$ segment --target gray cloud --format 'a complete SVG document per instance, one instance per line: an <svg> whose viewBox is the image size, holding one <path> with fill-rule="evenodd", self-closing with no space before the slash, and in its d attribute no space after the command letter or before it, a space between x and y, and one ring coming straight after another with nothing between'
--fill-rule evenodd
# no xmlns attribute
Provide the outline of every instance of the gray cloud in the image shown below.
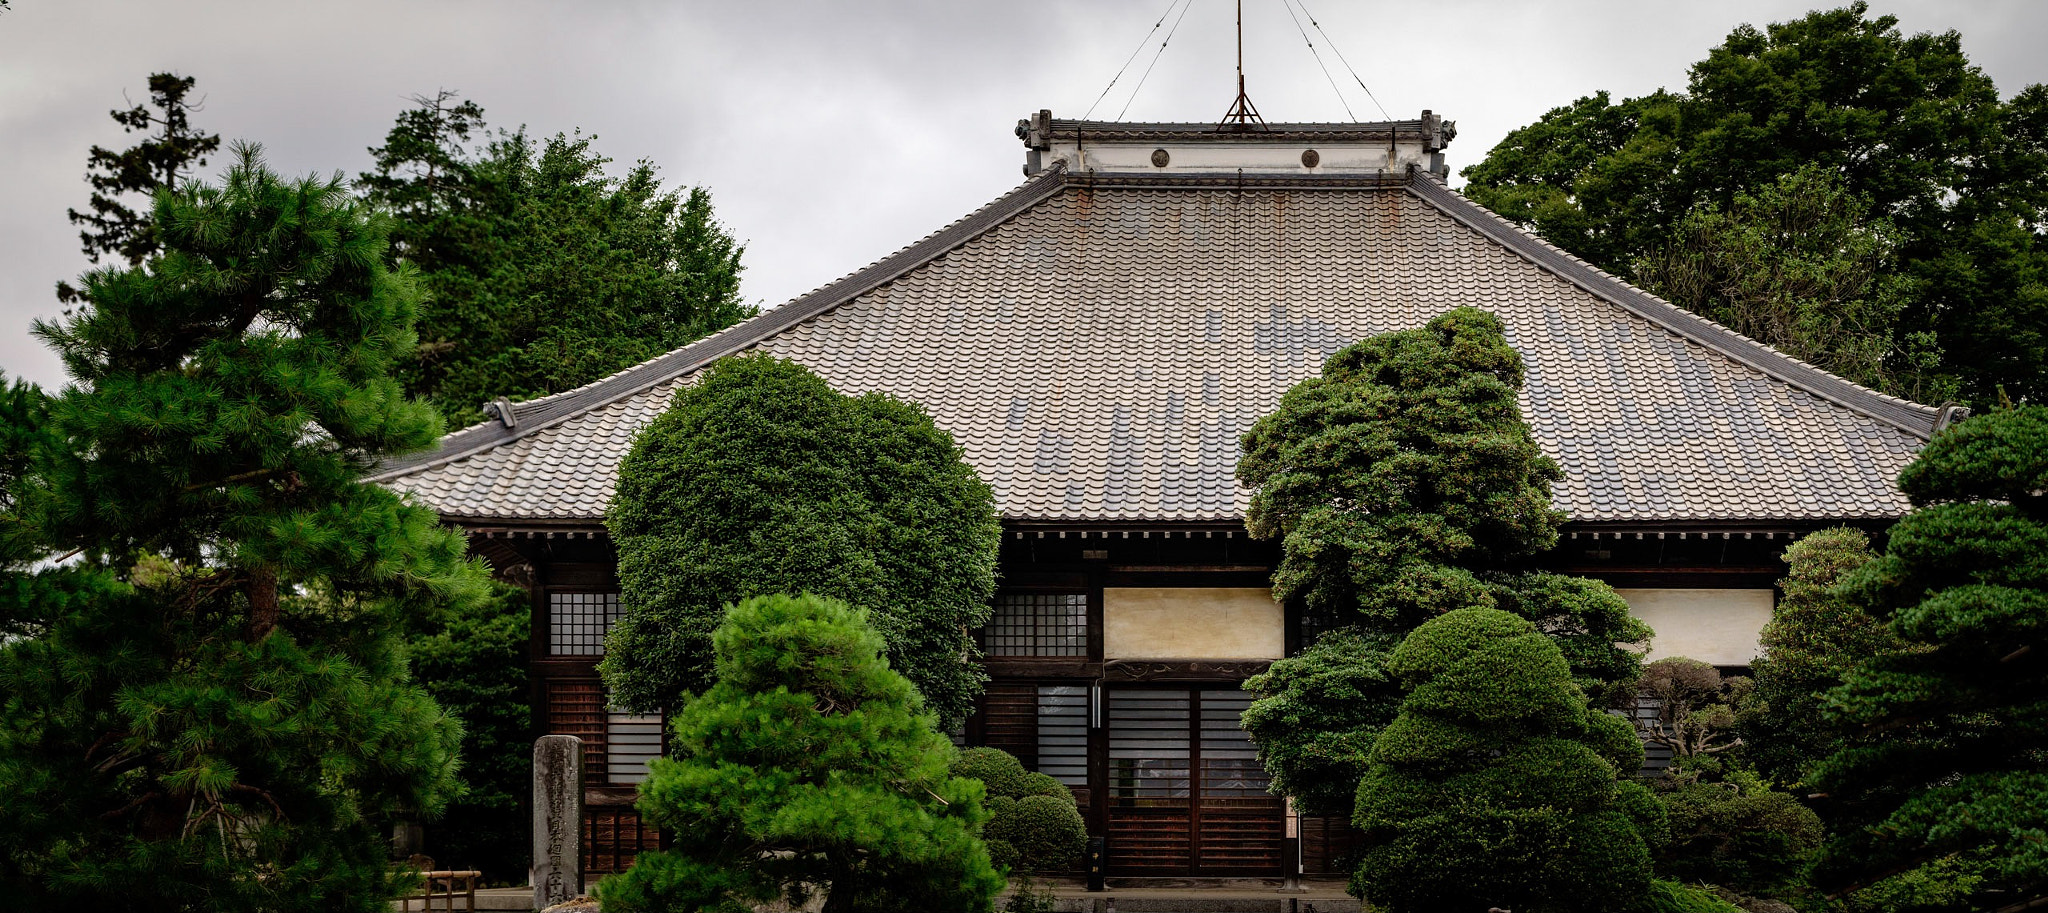
<svg viewBox="0 0 2048 913"><path fill-rule="evenodd" d="M652 159L671 182L710 187L727 226L749 243L744 295L770 307L842 275L967 213L1018 181L1022 155L1010 126L1036 108L1080 116L1163 11L1165 1L653 3L510 0L365 0L344 4L288 0L16 0L0 16L0 271L0 367L49 385L63 380L56 359L26 334L30 318L58 313L51 287L87 267L64 209L84 204L83 164L88 146L128 144L105 112L141 95L145 74L166 68L197 77L207 105L197 122L228 137L263 142L272 165L286 172L358 172L409 95L451 87L484 105L493 125L598 134L600 151L622 161ZM1793 19L1816 0L1739 0L1710 4L1658 0L1440 1L1427 5L1313 1L1309 7L1394 118L1431 108L1459 121L1452 168L1474 162L1505 133L1553 107L1603 87L1623 97L1685 84L1685 69L1738 23ZM1229 0L1197 0L1127 114L1128 119L1207 120L1220 116L1235 94ZM2018 0L1880 2L1909 31L1960 30L1972 57L2008 93L2048 78L2048 61L2034 47L2048 22L2048 5ZM1250 94L1269 120L1345 120L1346 113L1277 0L1246 2L1246 50ZM1095 116L1114 117L1152 54L1149 46ZM1331 59L1352 112L1364 120L1381 115Z"/></svg>

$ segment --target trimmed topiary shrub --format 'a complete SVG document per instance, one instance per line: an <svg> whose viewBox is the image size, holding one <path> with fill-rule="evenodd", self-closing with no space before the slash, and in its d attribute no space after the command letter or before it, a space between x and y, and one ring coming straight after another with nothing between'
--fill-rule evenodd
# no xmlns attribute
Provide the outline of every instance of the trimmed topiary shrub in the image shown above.
<svg viewBox="0 0 2048 913"><path fill-rule="evenodd" d="M1014 798L1029 794L1025 786L1027 771L1015 756L994 747L975 747L962 750L950 768L951 776L976 779L984 784L987 796Z"/></svg>
<svg viewBox="0 0 2048 913"><path fill-rule="evenodd" d="M986 788L985 806L990 816L983 835L995 866L1021 871L1054 872L1069 870L1078 863L1086 842L1086 828L1070 789L1047 774L1026 771L1017 758L996 748L980 747L963 750L950 769L953 776L980 780Z"/></svg>
<svg viewBox="0 0 2048 913"><path fill-rule="evenodd" d="M1643 910L1650 887L1649 855L1643 831L1657 829L1655 803L1644 803L1643 787L1616 775L1640 767L1643 751L1628 722L1589 707L1557 645L1526 620L1494 609L1470 608L1449 612L1418 627L1388 658L1387 669L1410 691L1397 718L1377 737L1367 774L1358 789L1355 821L1365 833L1363 863L1353 878L1353 889L1381 909L1399 913L1503 907L1522 913Z"/></svg>
<svg viewBox="0 0 2048 913"><path fill-rule="evenodd" d="M987 839L1006 842L1017 857L1014 869L1047 872L1068 870L1078 864L1086 842L1085 826L1070 792L1066 796L1036 795L1022 797L1005 804L1003 817L992 816L985 832Z"/></svg>
<svg viewBox="0 0 2048 913"><path fill-rule="evenodd" d="M1020 797L1037 796L1056 797L1064 799L1070 804L1074 803L1072 791L1066 786L1050 775L1039 772L1027 772L1024 777L1019 793Z"/></svg>

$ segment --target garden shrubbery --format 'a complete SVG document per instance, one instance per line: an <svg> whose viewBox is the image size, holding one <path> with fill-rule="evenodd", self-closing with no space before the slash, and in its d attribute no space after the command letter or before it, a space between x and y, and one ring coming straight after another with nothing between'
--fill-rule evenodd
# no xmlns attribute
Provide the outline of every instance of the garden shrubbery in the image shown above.
<svg viewBox="0 0 2048 913"><path fill-rule="evenodd" d="M1527 620L1494 609L1466 608L1446 613L1418 628L1392 653L1387 666L1409 691L1398 717L1379 734L1356 799L1356 821L1365 833L1366 851L1353 885L1377 906L1396 913L1505 907L1530 913L1592 909L1619 911L1643 909L1650 886L1650 858L1644 834L1661 831L1661 815L1640 784L1617 777L1641 766L1642 747L1625 721L1588 706L1559 648Z"/></svg>
<svg viewBox="0 0 2048 913"><path fill-rule="evenodd" d="M1529 620L1555 643L1577 685L1602 706L1632 698L1641 655L1630 646L1650 633L1606 583L1530 570L1531 559L1555 545L1564 515L1549 505L1560 470L1538 447L1518 408L1525 367L1498 318L1482 309L1457 308L1435 317L1426 326L1371 336L1332 354L1318 375L1294 385L1242 438L1237 478L1254 489L1246 522L1253 537L1282 540L1283 558L1273 577L1273 594L1323 622L1325 633L1302 652L1244 683L1258 697L1242 718L1277 789L1306 814L1348 815L1373 742L1401 706L1402 690L1382 668L1388 651L1418 625L1456 608L1495 608Z"/></svg>
<svg viewBox="0 0 2048 913"><path fill-rule="evenodd" d="M832 911L988 911L1003 882L974 832L985 823L981 783L949 773L956 749L940 734L911 684L883 661L884 642L863 613L833 598L773 595L742 600L713 634L715 685L683 706L672 722L671 758L653 760L638 806L644 820L669 835L669 848L641 854L631 869L602 883L606 910L741 910L785 900L797 906L824 892Z"/></svg>
<svg viewBox="0 0 2048 913"><path fill-rule="evenodd" d="M1026 771L1017 758L996 748L982 747L963 750L951 769L953 776L980 780L987 790L984 805L990 818L982 833L992 861L999 868L1036 872L1062 872L1077 866L1086 842L1086 829L1071 791L1048 774Z"/></svg>

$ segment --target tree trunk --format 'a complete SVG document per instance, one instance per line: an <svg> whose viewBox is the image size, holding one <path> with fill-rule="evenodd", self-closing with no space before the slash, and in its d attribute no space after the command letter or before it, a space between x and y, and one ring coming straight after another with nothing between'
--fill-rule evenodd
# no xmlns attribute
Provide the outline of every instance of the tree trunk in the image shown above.
<svg viewBox="0 0 2048 913"><path fill-rule="evenodd" d="M252 643L262 641L277 627L280 615L278 583L275 571L267 566L251 570L245 589L249 604L249 638Z"/></svg>

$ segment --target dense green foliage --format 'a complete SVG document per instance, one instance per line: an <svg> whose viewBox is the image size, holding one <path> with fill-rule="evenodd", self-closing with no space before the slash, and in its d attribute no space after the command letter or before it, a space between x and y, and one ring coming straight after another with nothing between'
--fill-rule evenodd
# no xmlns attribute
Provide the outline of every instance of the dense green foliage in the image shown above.
<svg viewBox="0 0 2048 913"><path fill-rule="evenodd" d="M1685 881L1710 883L1744 891L1772 892L1796 881L1823 840L1823 828L1818 816L1789 793L1770 789L1752 778L1734 777L1715 782L1694 780L1657 793L1667 815L1670 839L1656 854L1659 874Z"/></svg>
<svg viewBox="0 0 2048 913"><path fill-rule="evenodd" d="M1816 881L1828 888L1855 885L1958 852L1988 853L1998 878L2029 883L2048 878L2048 775L2041 762L2048 752L2048 567L2048 407L2034 406L1976 416L1939 434L1900 476L1900 487L1918 508L1892 528L1886 553L1850 574L1841 587L1903 639L1908 649L1864 657L1829 694L1830 713L1847 726L1883 735L1844 746L1814 771L1813 779L1832 795L1839 830L1816 869Z"/></svg>
<svg viewBox="0 0 2048 913"><path fill-rule="evenodd" d="M1452 610L1420 626L1395 649L1386 667L1408 690L1398 717L1379 734L1357 796L1355 821L1364 833L1365 855L1352 886L1377 909L1392 911L1479 911L1496 907L1536 913L1585 910L1622 911L1643 909L1650 889L1650 863L1645 834L1657 837L1662 829L1661 810L1641 785L1620 777L1640 767L1644 751L1628 722L1588 705L1557 645L1526 620L1495 609L1471 607Z"/></svg>
<svg viewBox="0 0 2048 913"><path fill-rule="evenodd" d="M1742 908L1726 901L1703 889L1667 880L1656 880L1651 883L1646 913L1743 913Z"/></svg>
<svg viewBox="0 0 2048 913"><path fill-rule="evenodd" d="M681 708L672 719L672 759L654 759L638 806L644 818L670 835L670 849L640 855L631 870L603 881L599 891L606 910L713 910L740 913L783 898L797 906L823 891L825 911L988 910L1003 885L975 832L984 822L980 783L948 774L955 749L936 728L911 685L882 660L883 641L862 613L832 598L772 595L745 599L734 607L715 634L716 684Z"/></svg>
<svg viewBox="0 0 2048 913"><path fill-rule="evenodd" d="M93 188L88 211L68 210L69 221L85 227L80 234L82 250L94 264L104 255L113 254L134 268L159 249L159 241L146 204L139 210L122 201L123 195L138 194L151 198L158 191L177 187L193 168L206 166L206 156L220 148L220 136L193 130L189 116L201 105L187 100L196 79L162 71L148 76L148 103L108 113L127 132L155 131L134 146L118 152L95 145L89 150L87 182ZM58 297L68 303L78 303L82 292L68 283L59 282Z"/></svg>
<svg viewBox="0 0 2048 913"><path fill-rule="evenodd" d="M458 726L409 680L398 638L404 619L482 596L484 579L457 533L440 527L432 512L357 479L384 457L433 446L441 426L431 407L405 397L389 370L410 348L419 290L409 276L387 269L384 223L350 201L338 180L281 181L244 147L219 187L189 184L158 194L152 218L160 251L140 268L94 270L82 277L85 306L74 316L35 329L60 352L74 382L52 399L9 525L28 528L40 553L67 560L8 569L0 615L16 637L0 647L0 881L15 904L68 909L383 911L404 877L387 868L382 820L431 816L453 790Z"/></svg>
<svg viewBox="0 0 2048 913"><path fill-rule="evenodd" d="M724 359L676 394L669 409L642 431L623 464L606 523L619 550L622 614L610 636L601 668L615 702L640 709L669 708L708 683L711 634L732 600L773 593L813 593L845 601L866 611L888 644L889 662L918 688L928 707L948 727L966 718L984 681L968 631L987 622L1000 531L991 492L964 460L959 446L917 406L883 395L844 397L802 366L762 355Z"/></svg>
<svg viewBox="0 0 2048 913"><path fill-rule="evenodd" d="M1320 637L1296 655L1274 662L1267 671L1246 681L1245 690L1260 696L1243 712L1242 725L1256 740L1263 765L1271 777L1270 790L1291 798L1302 814L1349 816L1359 780L1363 778L1374 738L1397 714L1402 692L1385 669L1386 658L1399 641L1399 636L1338 629Z"/></svg>
<svg viewBox="0 0 2048 913"><path fill-rule="evenodd" d="M1981 851L1945 856L1905 872L1887 877L1867 887L1841 897L1836 905L1840 913L1980 913L1987 908L1983 901L2005 902L1980 892L1998 885L1991 876L1996 868L1996 862Z"/></svg>
<svg viewBox="0 0 2048 913"><path fill-rule="evenodd" d="M529 638L532 604L526 590L499 583L490 598L439 615L410 619L407 647L413 676L441 708L461 724L464 735L460 790L448 803L445 813L427 825L426 853L443 869L479 869L491 883L523 883L530 863L531 821L524 804L532 789L531 748L535 737L528 678Z"/></svg>
<svg viewBox="0 0 2048 913"><path fill-rule="evenodd" d="M1836 589L1836 584L1874 559L1867 534L1853 528L1834 528L1807 535L1783 553L1790 572L1779 583L1782 594L1760 638L1762 654L1753 664L1753 709L1740 723L1744 758L1769 779L1790 784L1805 784L1811 765L1847 745L1852 734L1823 723L1827 691L1841 684L1848 670L1866 658L1898 652L1905 644L1891 629Z"/></svg>
<svg viewBox="0 0 2048 913"><path fill-rule="evenodd" d="M591 150L592 137L558 135L543 142L502 130L478 149L464 144L485 134L482 108L444 92L401 114L358 185L365 197L397 217L392 239L402 261L419 270L429 295L419 319L420 346L399 368L408 392L431 399L449 418L465 423L482 418L482 405L499 397L520 400L576 388L738 322L754 313L739 297L741 246L714 220L709 193L698 187L682 192L664 189L654 166L643 160L616 179L604 171L609 160Z"/></svg>
<svg viewBox="0 0 2048 913"><path fill-rule="evenodd" d="M1580 686L1602 704L1632 698L1640 659L1623 645L1645 640L1649 633L1605 583L1532 571L1532 557L1554 545L1562 515L1550 507L1550 488L1560 471L1537 447L1515 401L1524 370L1497 317L1463 307L1441 315L1422 328L1382 334L1347 347L1327 359L1320 376L1299 383L1243 437L1237 477L1255 490L1246 524L1254 536L1281 539L1285 554L1274 576L1274 594L1334 628L1354 629L1351 636L1317 645L1245 683L1259 698L1243 717L1278 788L1307 812L1345 814L1376 732L1393 719L1402 692L1379 668L1387 650L1413 627L1444 612L1467 607L1499 608L1531 620L1562 649Z"/></svg>
<svg viewBox="0 0 2048 913"><path fill-rule="evenodd" d="M1666 245L1633 264L1635 278L1668 300L1833 373L1877 389L1904 390L1906 377L1939 365L1931 334L1921 333L1905 338L1898 331L1899 317L1908 302L1911 283L1897 272L1898 233L1886 222L1867 223L1870 204L1850 193L1837 174L1809 165L1752 192L1738 192L1725 210L1712 202L1695 209L1676 224Z"/></svg>
<svg viewBox="0 0 2048 913"><path fill-rule="evenodd" d="M1925 402L1955 395L1981 407L1998 401L1998 390L2033 400L2048 394L2048 291L2042 215L2048 200L2048 87L2030 86L2003 102L1991 80L1967 60L1957 33L1903 35L1894 16L1871 17L1861 1L1762 29L1744 25L1691 67L1687 89L1614 102L1603 91L1556 109L1509 135L1478 164L1465 170L1467 195L1565 249L1709 315L1790 316L1787 321L1743 321L1766 342ZM1854 281L1874 260L1894 263L1898 283ZM1856 201L1853 211L1796 216L1806 203ZM1797 237L1783 231L1803 220L1819 232ZM1758 246L1775 237L1787 242L1776 252ZM1674 261L1696 261L1681 270L1659 268Z"/></svg>
<svg viewBox="0 0 2048 913"><path fill-rule="evenodd" d="M1652 847L1659 876L1757 894L1778 895L1801 893L1799 879L1823 837L1819 815L1757 775L1748 760L1750 747L1738 735L1758 706L1751 678L1722 675L1714 666L1684 657L1669 657L1645 666L1642 693L1657 703L1656 715L1636 722L1645 740L1671 749L1672 764L1662 775L1647 780L1668 820L1668 839Z"/></svg>
<svg viewBox="0 0 2048 913"><path fill-rule="evenodd" d="M952 776L979 780L984 786L988 822L982 833L992 861L999 869L1040 872L1064 872L1077 864L1086 844L1086 826L1079 813L1072 791L1047 774L1026 771L1018 758L990 746L964 749L951 767Z"/></svg>

